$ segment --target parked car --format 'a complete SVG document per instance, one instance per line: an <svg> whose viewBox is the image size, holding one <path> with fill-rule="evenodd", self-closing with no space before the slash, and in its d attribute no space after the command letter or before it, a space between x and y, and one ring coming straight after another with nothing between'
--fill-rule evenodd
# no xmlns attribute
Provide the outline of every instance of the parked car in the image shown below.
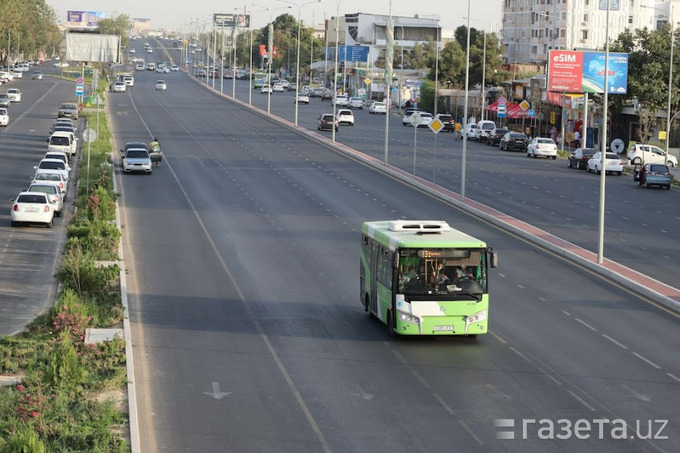
<svg viewBox="0 0 680 453"><path fill-rule="evenodd" d="M121 81L115 81L111 86L111 92L123 93L126 92L126 87L125 82Z"/></svg>
<svg viewBox="0 0 680 453"><path fill-rule="evenodd" d="M349 99L349 103L348 107L350 108L363 109L363 99L360 97L350 97Z"/></svg>
<svg viewBox="0 0 680 453"><path fill-rule="evenodd" d="M477 128L477 124L473 124L471 123L466 125L465 129L465 133L468 140L475 139L475 133Z"/></svg>
<svg viewBox="0 0 680 453"><path fill-rule="evenodd" d="M488 120L482 120L477 123L477 127L475 131L475 139L479 142L486 141L491 133L496 127L495 122Z"/></svg>
<svg viewBox="0 0 680 453"><path fill-rule="evenodd" d="M452 115L448 114L439 114L435 115L435 119L437 119L442 122L444 126L442 129L443 132L449 132L453 133L455 129L455 121Z"/></svg>
<svg viewBox="0 0 680 453"><path fill-rule="evenodd" d="M336 119L332 113L326 113L320 115L318 121L317 129L320 131L327 130L332 130L334 126L337 133L339 127L337 117Z"/></svg>
<svg viewBox="0 0 680 453"><path fill-rule="evenodd" d="M345 125L354 126L354 116L352 111L348 109L338 109L336 113L337 119L339 125Z"/></svg>
<svg viewBox="0 0 680 453"><path fill-rule="evenodd" d="M420 117L421 119L419 125L418 123L418 127L427 127L431 124L434 119L434 117L431 113L425 112L419 112Z"/></svg>
<svg viewBox="0 0 680 453"><path fill-rule="evenodd" d="M13 204L11 210L11 226L14 227L22 223L39 223L44 225L48 228L52 228L54 213L54 205L50 201L46 193L22 191L16 197L11 200Z"/></svg>
<svg viewBox="0 0 680 453"><path fill-rule="evenodd" d="M9 122L9 117L8 110L5 108L0 108L0 126L7 126Z"/></svg>
<svg viewBox="0 0 680 453"><path fill-rule="evenodd" d="M489 135L486 142L488 146L493 146L500 145L501 140L506 134L510 132L508 128L500 128L496 127Z"/></svg>
<svg viewBox="0 0 680 453"><path fill-rule="evenodd" d="M63 175L65 180L68 181L69 179L69 169L66 163L59 159L42 159L37 166L32 167L37 171L40 170L47 170L60 173Z"/></svg>
<svg viewBox="0 0 680 453"><path fill-rule="evenodd" d="M523 133L510 131L503 136L500 141L499 146L501 150L510 151L517 150L522 151L526 151L529 141L528 137Z"/></svg>
<svg viewBox="0 0 680 453"><path fill-rule="evenodd" d="M663 164L638 164L634 166L633 175L633 180L643 187L648 188L654 185L661 187L665 187L666 189L670 190L672 178L671 173L667 165ZM642 183L639 183L640 176L642 179ZM640 170L641 167L644 169L641 174Z"/></svg>
<svg viewBox="0 0 680 453"><path fill-rule="evenodd" d="M7 94L11 102L13 102L20 103L22 98L22 92L17 88L10 88L7 90Z"/></svg>
<svg viewBox="0 0 680 453"><path fill-rule="evenodd" d="M405 126L410 126L411 124L410 116L416 111L420 112L424 112L424 110L417 108L408 108L404 110L404 111L402 119L402 124Z"/></svg>
<svg viewBox="0 0 680 453"><path fill-rule="evenodd" d="M369 114L383 114L383 115L387 113L386 106L387 105L383 102L373 101L370 106L368 110Z"/></svg>
<svg viewBox="0 0 680 453"><path fill-rule="evenodd" d="M36 170L35 175L31 178L33 182L50 182L55 184L59 187L64 201L66 200L66 194L68 187L68 180L64 178L63 174L59 172L52 170Z"/></svg>
<svg viewBox="0 0 680 453"><path fill-rule="evenodd" d="M130 148L125 150L122 157L122 166L124 173L141 172L148 174L152 174L152 162L148 150L146 148Z"/></svg>
<svg viewBox="0 0 680 453"><path fill-rule="evenodd" d="M555 143L551 138L536 137L531 140L527 146L527 157L544 157L549 158L556 159L557 155L557 147Z"/></svg>
<svg viewBox="0 0 680 453"><path fill-rule="evenodd" d="M166 91L167 89L167 85L165 81L163 80L157 80L154 86L156 91Z"/></svg>
<svg viewBox="0 0 680 453"><path fill-rule="evenodd" d="M596 150L592 148L579 148L570 153L568 160L568 168L587 169L588 167L588 162L591 157L596 153Z"/></svg>
<svg viewBox="0 0 680 453"><path fill-rule="evenodd" d="M604 168L605 173L616 173L617 175L621 175L623 171L623 164L618 154L611 152L605 153L604 164L602 162L602 153L598 150L587 162L587 168L588 172L593 171L599 175Z"/></svg>
<svg viewBox="0 0 680 453"><path fill-rule="evenodd" d="M633 144L626 155L632 164L661 163L666 164L666 152L660 148L652 145L642 144ZM667 159L668 165L672 167L677 167L678 163L677 158L669 153Z"/></svg>
<svg viewBox="0 0 680 453"><path fill-rule="evenodd" d="M44 181L40 182L32 182L26 191L29 192L33 192L46 193L54 209L54 216L61 217L63 209L63 199L59 185L57 183L49 181Z"/></svg>
<svg viewBox="0 0 680 453"><path fill-rule="evenodd" d="M0 107L10 108L11 100L8 94L6 93L0 93Z"/></svg>
<svg viewBox="0 0 680 453"><path fill-rule="evenodd" d="M78 120L79 114L79 106L77 102L65 102L61 104L61 105L58 111L58 118L63 118L61 117L70 118L74 120Z"/></svg>

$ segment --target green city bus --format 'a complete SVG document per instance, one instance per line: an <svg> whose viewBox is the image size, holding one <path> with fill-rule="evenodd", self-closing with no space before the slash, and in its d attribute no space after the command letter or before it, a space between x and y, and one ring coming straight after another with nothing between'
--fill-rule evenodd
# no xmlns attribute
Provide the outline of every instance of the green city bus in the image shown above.
<svg viewBox="0 0 680 453"><path fill-rule="evenodd" d="M259 89L261 88L268 83L268 73L265 71L261 70L257 70L254 72L253 81L253 89Z"/></svg>
<svg viewBox="0 0 680 453"><path fill-rule="evenodd" d="M361 301L366 311L386 324L391 334L412 335L463 335L474 336L488 332L488 269L497 267L498 255L482 241L451 227L445 221L420 221L396 220L364 222L362 228L360 283Z"/></svg>

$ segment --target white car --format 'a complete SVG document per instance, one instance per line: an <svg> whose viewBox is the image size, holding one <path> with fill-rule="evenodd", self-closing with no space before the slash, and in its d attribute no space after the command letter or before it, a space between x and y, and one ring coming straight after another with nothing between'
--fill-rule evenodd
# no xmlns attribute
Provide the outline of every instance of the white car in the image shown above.
<svg viewBox="0 0 680 453"><path fill-rule="evenodd" d="M61 191L63 200L66 200L66 194L68 187L68 180L64 178L63 174L59 172L51 170L37 170L33 178L33 182L52 182L59 186Z"/></svg>
<svg viewBox="0 0 680 453"><path fill-rule="evenodd" d="M165 91L167 90L167 86L165 81L163 80L157 80L155 83L155 90L158 91Z"/></svg>
<svg viewBox="0 0 680 453"><path fill-rule="evenodd" d="M139 172L143 172L148 174L152 174L152 163L148 150L141 148L132 148L125 150L122 160L122 165L124 173Z"/></svg>
<svg viewBox="0 0 680 453"><path fill-rule="evenodd" d="M363 99L360 97L350 97L349 100L349 108L352 108L363 109Z"/></svg>
<svg viewBox="0 0 680 453"><path fill-rule="evenodd" d="M349 99L347 96L343 95L336 95L333 100L333 102L336 106L341 107L349 107Z"/></svg>
<svg viewBox="0 0 680 453"><path fill-rule="evenodd" d="M623 164L620 158L616 153L608 152L606 155L604 168L606 172L615 173L620 176L623 171ZM600 174L603 168L602 161L602 152L596 152L587 162L587 168L588 172L594 171L595 173Z"/></svg>
<svg viewBox="0 0 680 453"><path fill-rule="evenodd" d="M18 88L10 88L7 90L7 94L11 102L12 102L21 103L22 93Z"/></svg>
<svg viewBox="0 0 680 453"><path fill-rule="evenodd" d="M43 224L48 228L52 227L54 215L54 204L50 202L48 195L44 193L36 192L29 192L25 191L19 193L16 198L12 199L13 204L11 210L11 226L14 227L22 223L39 223Z"/></svg>
<svg viewBox="0 0 680 453"><path fill-rule="evenodd" d="M163 65L158 65L155 71L157 73L168 73L171 71L167 67Z"/></svg>
<svg viewBox="0 0 680 453"><path fill-rule="evenodd" d="M370 115L371 114L385 114L387 113L386 104L383 102L373 101L370 106L368 110Z"/></svg>
<svg viewBox="0 0 680 453"><path fill-rule="evenodd" d="M632 145L627 154L628 159L630 160L632 164L661 163L659 164L665 163L666 157L666 152L660 148L652 145L639 144ZM677 158L669 153L667 159L669 167L677 167L678 163Z"/></svg>
<svg viewBox="0 0 680 453"><path fill-rule="evenodd" d="M272 89L270 85L266 84L261 87L261 94L272 93Z"/></svg>
<svg viewBox="0 0 680 453"><path fill-rule="evenodd" d="M557 155L557 147L555 143L552 139L548 138L539 137L535 137L527 146L527 157L544 157L549 158L556 159Z"/></svg>
<svg viewBox="0 0 680 453"><path fill-rule="evenodd" d="M142 62L137 62L136 67L135 65L135 70L138 71L144 71L146 68L145 64L142 60Z"/></svg>
<svg viewBox="0 0 680 453"><path fill-rule="evenodd" d="M348 109L339 109L336 114L337 121L339 125L344 125L354 126L354 116L352 111Z"/></svg>
<svg viewBox="0 0 680 453"><path fill-rule="evenodd" d="M41 170L48 170L53 172L57 172L62 174L65 180L69 181L69 170L66 163L61 160L57 159L42 159L37 166L33 166L36 171Z"/></svg>
<svg viewBox="0 0 680 453"><path fill-rule="evenodd" d="M134 85L134 78L132 75L128 74L125 74L122 79L126 86L127 87L133 87Z"/></svg>
<svg viewBox="0 0 680 453"><path fill-rule="evenodd" d="M426 127L430 125L434 119L433 115L431 113L425 112L419 112L421 120L419 125L417 126L420 127Z"/></svg>
<svg viewBox="0 0 680 453"><path fill-rule="evenodd" d="M7 126L9 122L9 117L8 110L5 108L0 108L0 126Z"/></svg>
<svg viewBox="0 0 680 453"><path fill-rule="evenodd" d="M284 92L284 85L281 83L275 83L272 88L272 92Z"/></svg>
<svg viewBox="0 0 680 453"><path fill-rule="evenodd" d="M126 92L126 87L125 82L121 81L115 81L111 86L111 91L114 92L122 92L120 93Z"/></svg>
<svg viewBox="0 0 680 453"><path fill-rule="evenodd" d="M309 104L310 100L309 95L301 92L302 93L298 93L296 97L298 103L300 103Z"/></svg>
<svg viewBox="0 0 680 453"><path fill-rule="evenodd" d="M476 139L475 138L476 134L477 124L475 124L469 123L465 128L465 133L468 140Z"/></svg>
<svg viewBox="0 0 680 453"><path fill-rule="evenodd" d="M179 66L177 65L172 65L170 69L173 72L178 72L179 70Z"/></svg>
<svg viewBox="0 0 680 453"><path fill-rule="evenodd" d="M57 183L49 181L44 181L42 182L34 182L28 187L27 192L38 192L47 194L50 201L53 205L55 217L61 217L63 209L63 199L60 188Z"/></svg>

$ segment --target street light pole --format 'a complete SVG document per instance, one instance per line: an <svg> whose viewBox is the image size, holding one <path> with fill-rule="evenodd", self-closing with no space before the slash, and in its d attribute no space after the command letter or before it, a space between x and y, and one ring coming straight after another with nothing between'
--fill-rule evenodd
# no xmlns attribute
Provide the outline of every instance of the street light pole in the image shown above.
<svg viewBox="0 0 680 453"><path fill-rule="evenodd" d="M339 14L340 0L336 0L336 35L335 42L336 46L335 53L335 63L334 70L333 91L334 91L332 100L333 106L333 118L332 137L332 141L335 142L336 140L336 128L335 124L337 111L337 106L335 97L337 96L337 89L338 67L339 38Z"/></svg>
<svg viewBox="0 0 680 453"><path fill-rule="evenodd" d="M667 112L666 141L666 153L664 163L668 166L668 156L670 152L671 117L671 100L673 77L673 69L674 33L674 26L673 5L671 2L670 7L670 16L669 20L670 26L670 54L669 77L668 91Z"/></svg>
<svg viewBox="0 0 680 453"><path fill-rule="evenodd" d="M297 127L298 123L298 118L299 100L297 95L299 87L300 81L300 64L301 26L301 13L302 7L311 4L316 3L320 3L322 0L314 0L298 5L298 22L297 41L296 64L296 77L295 104L295 108L294 123ZM288 3L295 4L286 0L279 0ZM311 72L311 61L310 63L310 74ZM312 38L313 41L313 35Z"/></svg>
<svg viewBox="0 0 680 453"><path fill-rule="evenodd" d="M386 26L386 35L385 66L386 69L385 74L385 98L384 100L386 109L385 120L384 154L384 161L387 166L388 162L389 136L390 98L390 87L392 78L393 60L393 48L394 44L393 39L392 12L392 0L389 0L389 11L388 20Z"/></svg>
<svg viewBox="0 0 680 453"><path fill-rule="evenodd" d="M469 84L470 47L470 6L471 0L468 0L467 11L467 37L466 60L465 83L464 108L464 125L465 129L463 135L462 157L461 168L461 197L465 199L466 158L467 144L468 110Z"/></svg>

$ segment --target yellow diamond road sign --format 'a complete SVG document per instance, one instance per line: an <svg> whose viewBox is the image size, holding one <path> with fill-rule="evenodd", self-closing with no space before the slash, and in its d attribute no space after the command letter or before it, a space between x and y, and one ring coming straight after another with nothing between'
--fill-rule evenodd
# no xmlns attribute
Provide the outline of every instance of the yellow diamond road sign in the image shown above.
<svg viewBox="0 0 680 453"><path fill-rule="evenodd" d="M371 79L368 77L367 76L364 80L365 84L368 85L371 83Z"/></svg>
<svg viewBox="0 0 680 453"><path fill-rule="evenodd" d="M526 100L524 100L520 103L520 107L524 110L525 110L529 109L530 105Z"/></svg>
<svg viewBox="0 0 680 453"><path fill-rule="evenodd" d="M444 128L444 124L438 119L434 119L428 126L435 134L442 130Z"/></svg>

